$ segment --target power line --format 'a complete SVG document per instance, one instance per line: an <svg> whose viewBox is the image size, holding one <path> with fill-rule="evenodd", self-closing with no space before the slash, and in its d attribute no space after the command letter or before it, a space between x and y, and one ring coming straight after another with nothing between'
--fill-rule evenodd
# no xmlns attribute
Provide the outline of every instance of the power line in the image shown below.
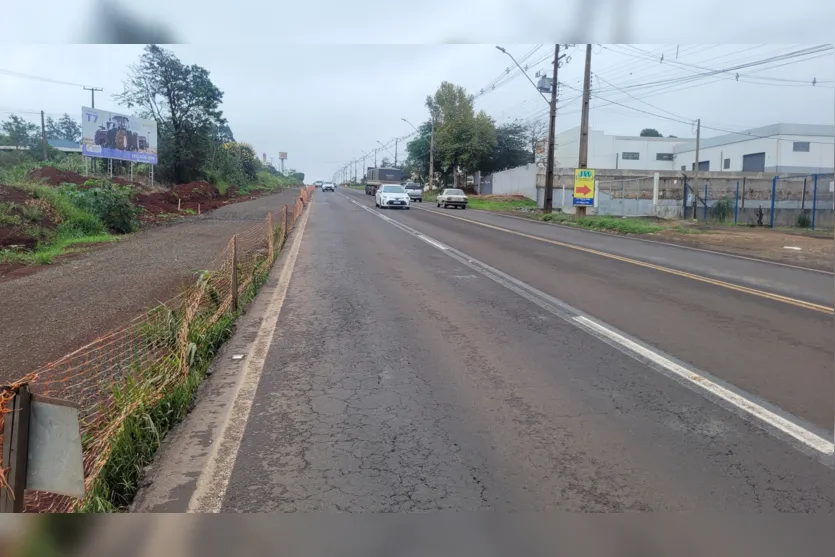
<svg viewBox="0 0 835 557"><path fill-rule="evenodd" d="M56 84L80 87L85 87L85 85L77 83L60 80L23 73L10 70L0 69L0 75L6 75L8 76L34 80Z"/></svg>

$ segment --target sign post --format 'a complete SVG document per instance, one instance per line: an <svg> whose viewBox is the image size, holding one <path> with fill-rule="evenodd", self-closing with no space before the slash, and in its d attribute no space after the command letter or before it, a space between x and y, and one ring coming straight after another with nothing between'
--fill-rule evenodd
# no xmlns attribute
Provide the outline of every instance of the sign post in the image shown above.
<svg viewBox="0 0 835 557"><path fill-rule="evenodd" d="M595 193L595 169L577 168L575 172L573 196L573 205L585 207L594 205Z"/></svg>

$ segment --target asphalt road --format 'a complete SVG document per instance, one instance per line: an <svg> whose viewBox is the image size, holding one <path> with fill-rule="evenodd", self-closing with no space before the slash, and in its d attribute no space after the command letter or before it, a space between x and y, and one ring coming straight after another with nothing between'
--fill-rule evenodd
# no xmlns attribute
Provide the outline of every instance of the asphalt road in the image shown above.
<svg viewBox="0 0 835 557"><path fill-rule="evenodd" d="M750 418L677 381L549 310L540 299L525 295L477 270L470 260L449 255L460 251L731 385L747 391L831 435L833 379L832 316L584 252L544 243L420 210L384 212L389 223L351 201L374 206L370 197L341 189L335 193L316 193L273 341L266 356L227 484L218 485L223 512L308 511L392 512L456 510L660 511L833 511L833 473L830 458L805 450ZM206 526L194 537L195 554L222 546L220 533ZM426 239L392 224L401 223L432 237Z"/></svg>

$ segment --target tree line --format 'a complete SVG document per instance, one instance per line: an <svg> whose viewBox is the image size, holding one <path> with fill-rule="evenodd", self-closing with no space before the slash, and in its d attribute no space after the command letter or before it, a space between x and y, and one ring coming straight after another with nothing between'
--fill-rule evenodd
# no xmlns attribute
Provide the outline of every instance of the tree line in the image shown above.
<svg viewBox="0 0 835 557"><path fill-rule="evenodd" d="M131 65L121 93L114 95L115 100L139 117L156 121L158 134L158 164L155 169L155 177L163 182L182 183L205 179L219 186L235 185L239 187L272 177L284 182L302 183L305 175L292 169L283 174L270 164L261 161L252 145L236 141L221 108L223 93L212 81L208 71L201 66L184 64L170 51L155 45L147 45L137 62ZM1 126L0 143L28 148L30 158L41 159L41 130L39 126L13 114ZM81 126L65 113L59 120L46 119L47 139L64 139L77 142L81 140Z"/></svg>

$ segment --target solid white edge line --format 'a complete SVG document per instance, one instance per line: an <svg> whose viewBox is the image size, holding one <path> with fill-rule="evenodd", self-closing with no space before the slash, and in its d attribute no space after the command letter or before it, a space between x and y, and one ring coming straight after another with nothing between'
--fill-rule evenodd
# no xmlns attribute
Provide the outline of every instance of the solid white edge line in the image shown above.
<svg viewBox="0 0 835 557"><path fill-rule="evenodd" d="M835 443L824 438L805 428L730 390L650 349L643 346L583 315L565 315L566 308L555 309L564 319L589 332L594 332L605 337L630 352L665 369L683 379L689 384L698 387L761 422L791 437L802 444L828 457L835 455ZM520 291L479 267L492 268L459 252L467 258L471 267L488 278L532 300L531 296L542 298L535 289L508 275L509 279L526 286ZM387 219L392 224L438 248L458 260L457 251L436 241L430 242L431 238L403 224ZM368 207L349 198L355 204L378 216L383 217ZM541 300L547 304L554 303L547 300Z"/></svg>
<svg viewBox="0 0 835 557"><path fill-rule="evenodd" d="M664 368L687 381L716 396L806 445L826 455L833 455L835 451L835 444L827 440L741 396L688 369L584 316L573 316L573 319L584 326L592 329L634 353Z"/></svg>
<svg viewBox="0 0 835 557"><path fill-rule="evenodd" d="M274 337L278 319L288 290L307 220L313 206L312 202L303 214L284 265L280 272L277 286L245 362L245 369L237 386L237 390L218 439L213 445L205 468L200 475L188 506L188 513L216 513L220 512L228 486L266 359Z"/></svg>

